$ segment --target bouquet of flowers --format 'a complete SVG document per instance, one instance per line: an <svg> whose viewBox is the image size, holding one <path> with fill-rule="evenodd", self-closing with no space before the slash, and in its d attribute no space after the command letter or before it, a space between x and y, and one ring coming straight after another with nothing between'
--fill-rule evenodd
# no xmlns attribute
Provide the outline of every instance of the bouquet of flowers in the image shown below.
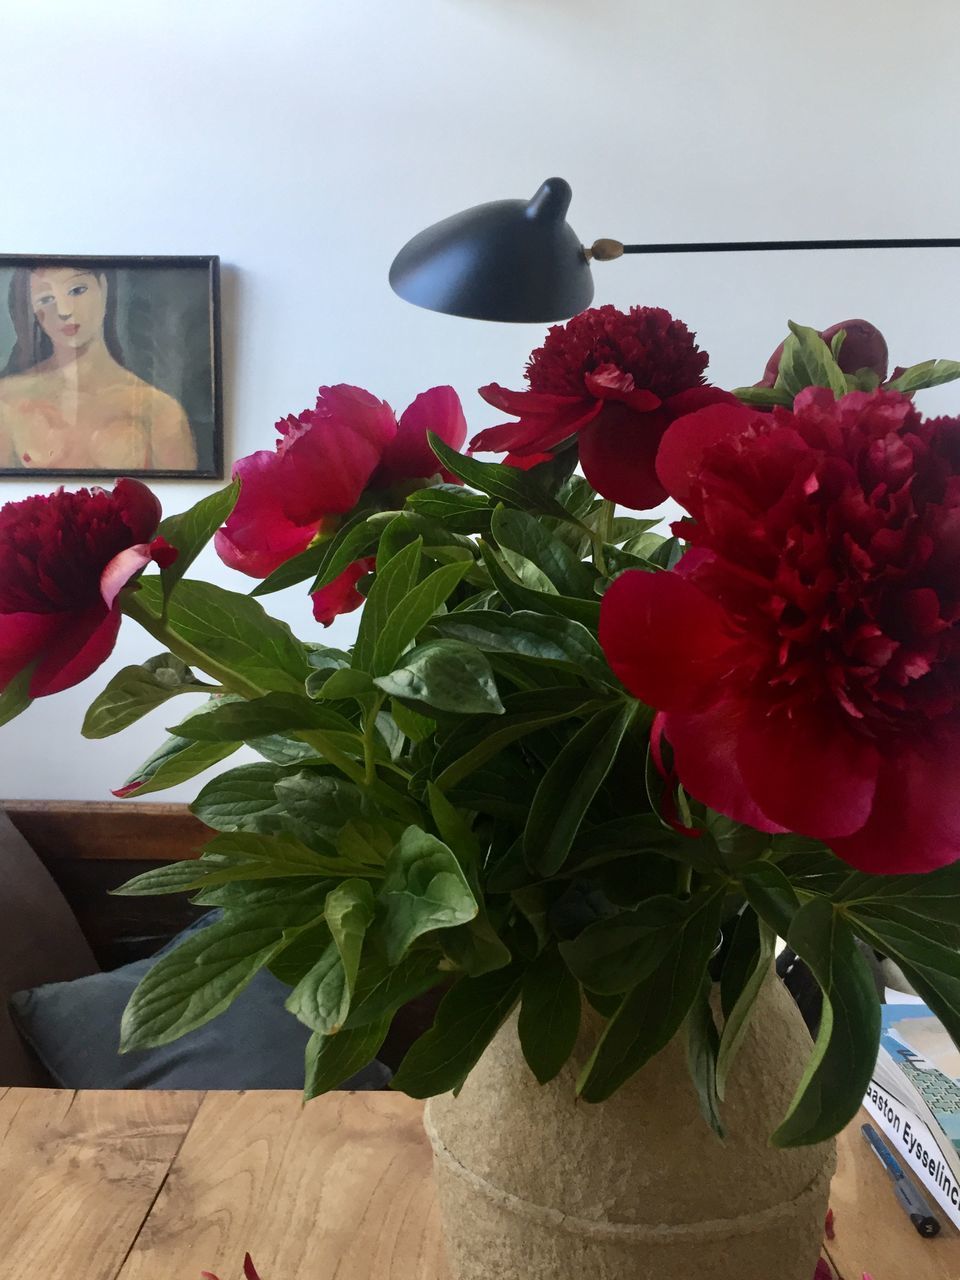
<svg viewBox="0 0 960 1280"><path fill-rule="evenodd" d="M779 935L801 956L822 988L824 1014L806 1072L774 1142L811 1144L835 1133L857 1112L874 1065L880 1028L877 992L857 940L893 958L956 1039L960 1036L960 622L960 418L924 418L914 393L960 375L960 364L940 359L889 373L883 335L861 320L820 333L795 323L758 384L729 393L706 383L707 358L685 326L660 309L599 307L551 330L527 365L525 390L485 386L481 396L511 420L476 435L470 450L508 455L497 464L464 453L465 417L451 387L427 390L402 415L356 386L321 387L315 408L279 422L277 446L241 459L231 485L161 523L158 501L139 481L10 503L0 513L0 706L3 720L89 676L109 655L124 616L157 640L158 656L119 672L90 706L83 732L102 738L182 693L209 695L116 793L139 797L202 773L248 743L262 759L219 773L199 791L192 810L214 833L198 858L136 877L126 894L186 893L223 914L154 965L135 992L123 1020L123 1048L164 1044L219 1014L264 965L290 986L287 1009L312 1030L305 1068L307 1097L336 1086L376 1054L399 1007L423 991L444 987L434 1025L411 1047L393 1083L416 1098L458 1088L515 1006L522 1052L538 1081L553 1079L573 1050L585 998L605 1024L577 1085L584 1101L603 1101L681 1031L705 1117L720 1128L720 1100ZM306 587L319 623L363 606L351 650L296 637L260 603L276 590ZM258 580L249 595L189 578L190 565L211 537L226 564ZM669 495L688 513L663 536L648 511Z"/></svg>

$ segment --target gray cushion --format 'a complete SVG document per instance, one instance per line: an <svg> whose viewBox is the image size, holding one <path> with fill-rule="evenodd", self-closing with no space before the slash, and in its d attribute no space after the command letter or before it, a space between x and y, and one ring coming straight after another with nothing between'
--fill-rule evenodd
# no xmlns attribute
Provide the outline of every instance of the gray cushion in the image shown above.
<svg viewBox="0 0 960 1280"><path fill-rule="evenodd" d="M156 959L148 958L109 972L18 992L9 1001L16 1025L59 1085L70 1088L238 1090L243 1089L301 1089L304 1077L304 1052L310 1032L283 1008L289 988L263 969L224 1013L169 1045L118 1055L120 1019L131 992ZM381 1089L389 1083L390 1070L376 1061L341 1086L350 1089ZM181 938L217 918L215 911L193 924L157 954L163 955Z"/></svg>
<svg viewBox="0 0 960 1280"><path fill-rule="evenodd" d="M0 1087L12 1085L40 1086L52 1083L15 1030L7 1011L7 999L11 992L42 983L56 982L98 972L98 965L67 902L46 868L7 816L0 809Z"/></svg>

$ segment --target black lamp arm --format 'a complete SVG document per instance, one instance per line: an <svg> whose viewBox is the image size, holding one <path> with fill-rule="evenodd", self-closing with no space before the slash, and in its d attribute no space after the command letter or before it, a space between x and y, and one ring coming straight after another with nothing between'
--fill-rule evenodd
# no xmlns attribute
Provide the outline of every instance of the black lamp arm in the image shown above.
<svg viewBox="0 0 960 1280"><path fill-rule="evenodd" d="M648 254L718 252L868 249L951 248L960 247L960 238L894 238L890 239L835 239L775 241L715 242L694 243L624 244L621 249L622 254ZM606 247L616 246L617 241L599 240L594 248L601 246L598 252L590 251L587 256L602 260L620 255Z"/></svg>

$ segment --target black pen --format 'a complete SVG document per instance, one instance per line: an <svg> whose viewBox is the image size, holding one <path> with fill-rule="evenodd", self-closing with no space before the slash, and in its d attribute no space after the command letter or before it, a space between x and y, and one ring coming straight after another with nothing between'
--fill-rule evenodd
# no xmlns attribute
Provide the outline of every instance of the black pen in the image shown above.
<svg viewBox="0 0 960 1280"><path fill-rule="evenodd" d="M940 1233L941 1225L928 1204L909 1178L893 1154L871 1124L862 1124L861 1131L892 1181L896 1197L920 1235L930 1239Z"/></svg>

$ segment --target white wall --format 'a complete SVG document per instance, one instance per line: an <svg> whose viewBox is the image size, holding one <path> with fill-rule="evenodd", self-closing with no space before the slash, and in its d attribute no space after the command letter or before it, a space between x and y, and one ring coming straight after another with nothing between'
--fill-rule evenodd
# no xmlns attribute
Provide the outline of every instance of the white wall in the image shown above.
<svg viewBox="0 0 960 1280"><path fill-rule="evenodd" d="M0 40L0 119L4 120L0 252L131 254L218 253L223 257L228 457L270 445L275 417L308 404L319 382L356 381L402 408L417 391L442 381L460 388L473 429L494 421L473 390L491 378L515 384L540 328L493 326L435 316L399 303L385 284L389 261L405 238L431 221L481 200L531 193L545 176L561 173L575 187L572 223L587 242L602 234L636 240L955 235L960 231L960 131L955 84L960 13L954 0L814 0L792 7L756 0L174 0L148 6L123 0L36 0L5 9ZM944 254L633 260L598 268L598 301L665 304L699 331L720 383L752 381L790 317L819 325L862 313L886 328L898 362L960 353L957 255ZM157 646L129 624L111 661L82 687L40 702L0 733L0 796L104 798L152 748L181 709L167 707L115 740L80 744L79 727L86 704L120 665L148 656ZM157 485L167 511L179 509L208 491L198 483ZM304 602L292 594L284 615L308 636L316 631ZM960 408L960 391L927 393L926 405ZM17 499L42 485L0 482L0 500ZM327 634L333 643L350 640L347 620ZM211 557L202 567L225 583L231 578Z"/></svg>

